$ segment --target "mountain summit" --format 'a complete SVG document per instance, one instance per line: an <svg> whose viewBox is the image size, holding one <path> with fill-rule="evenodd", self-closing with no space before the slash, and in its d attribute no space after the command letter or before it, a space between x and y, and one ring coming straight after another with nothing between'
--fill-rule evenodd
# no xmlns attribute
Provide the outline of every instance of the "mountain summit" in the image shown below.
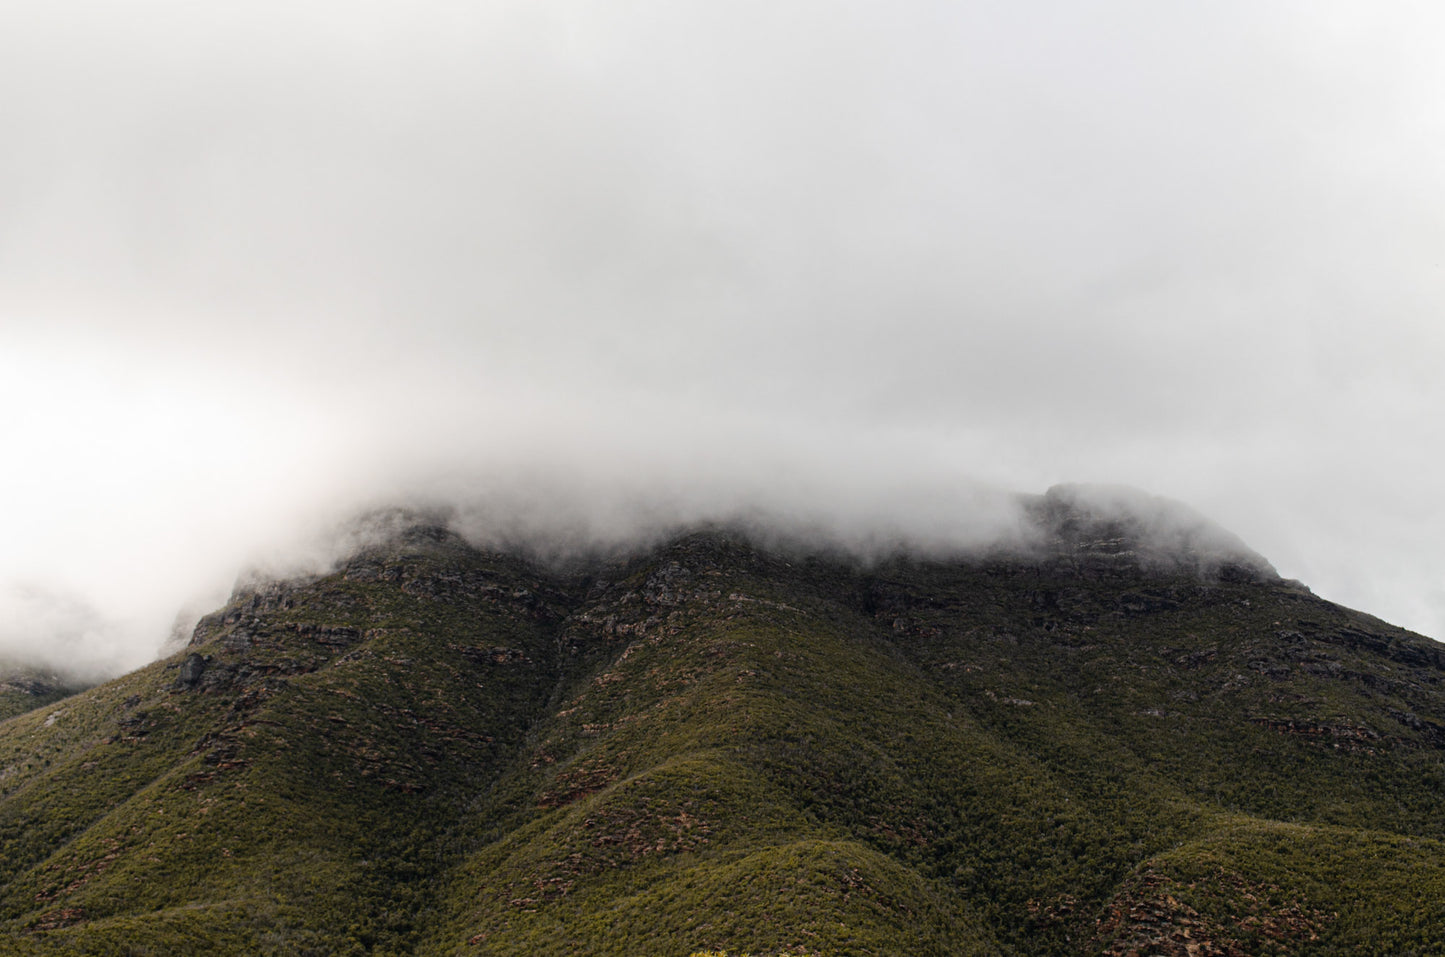
<svg viewBox="0 0 1445 957"><path fill-rule="evenodd" d="M1061 485L1050 488L1041 498L1024 498L1024 508L1041 543L1045 559L1073 563L1077 569L1123 567L1155 572L1178 572L1210 578L1220 576L1271 579L1279 577L1272 565L1233 534L1183 504L1125 486Z"/></svg>
<svg viewBox="0 0 1445 957"><path fill-rule="evenodd" d="M1434 642L1316 598L1226 533L1178 506L1134 492L1063 486L1025 503L1031 530L1009 547L947 560L903 553L872 563L797 546L768 548L735 529L693 530L631 555L548 568L517 554L479 550L430 517L400 521L320 577L246 584L170 659L0 723L0 933L13 954L113 953L515 955L577 954L1062 955L1428 954L1445 948L1445 824L1437 811L1445 774L1445 656Z"/></svg>

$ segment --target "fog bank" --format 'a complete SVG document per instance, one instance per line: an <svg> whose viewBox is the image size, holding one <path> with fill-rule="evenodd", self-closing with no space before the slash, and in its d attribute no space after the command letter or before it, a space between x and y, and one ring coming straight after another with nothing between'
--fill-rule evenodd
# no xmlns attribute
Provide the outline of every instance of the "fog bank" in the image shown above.
<svg viewBox="0 0 1445 957"><path fill-rule="evenodd" d="M1321 595L1445 637L1445 514L1436 485L1445 443L1445 156L1443 8L1405 4L1223 2L1185 9L1145 2L855 2L412 3L15 0L0 16L0 399L12 413L0 420L1 650L67 648L65 657L129 667L155 654L181 608L219 603L241 567L313 561L315 529L382 502L468 501L497 528L544 520L581 536L643 533L666 517L765 512L832 529L852 541L970 542L1010 524L997 490L1037 493L1060 482L1123 483L1191 504Z"/></svg>

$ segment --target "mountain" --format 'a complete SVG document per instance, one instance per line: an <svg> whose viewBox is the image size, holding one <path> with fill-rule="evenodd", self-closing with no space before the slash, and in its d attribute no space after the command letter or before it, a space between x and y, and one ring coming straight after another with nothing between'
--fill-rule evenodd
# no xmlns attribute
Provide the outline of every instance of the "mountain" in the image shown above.
<svg viewBox="0 0 1445 957"><path fill-rule="evenodd" d="M864 562L838 550L724 528L696 529L634 554L548 565L473 547L442 525L417 520L317 577L249 584L197 625L190 647L169 659L0 723L0 939L9 954L680 955L707 952L832 955L1431 954L1445 950L1445 655L1435 642L1318 598L1201 517L1138 493L1061 487L1024 503L1028 527L1015 543L964 557L898 553Z"/></svg>
<svg viewBox="0 0 1445 957"><path fill-rule="evenodd" d="M23 713L64 698L78 690L78 682L55 674L47 670L16 662L0 662L0 719Z"/></svg>

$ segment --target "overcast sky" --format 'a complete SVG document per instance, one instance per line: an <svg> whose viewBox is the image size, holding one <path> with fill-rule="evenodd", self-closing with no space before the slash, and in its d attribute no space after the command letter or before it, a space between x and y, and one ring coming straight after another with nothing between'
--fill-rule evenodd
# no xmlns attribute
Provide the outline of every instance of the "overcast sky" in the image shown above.
<svg viewBox="0 0 1445 957"><path fill-rule="evenodd" d="M609 535L647 507L696 516L758 506L850 525L967 536L988 523L989 489L1038 492L1059 481L1123 482L1190 503L1326 597L1445 639L1445 515L1439 491L1445 427L1445 8L1429 2L695 2L377 2L134 0L0 2L0 651L43 649L113 670L154 656L180 607L222 600L239 568L359 504L427 493L507 503Z"/></svg>

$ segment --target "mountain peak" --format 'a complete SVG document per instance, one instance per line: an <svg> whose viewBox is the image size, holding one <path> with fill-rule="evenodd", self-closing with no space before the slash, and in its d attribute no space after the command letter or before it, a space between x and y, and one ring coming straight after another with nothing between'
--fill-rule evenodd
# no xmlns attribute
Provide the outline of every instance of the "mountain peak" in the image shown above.
<svg viewBox="0 0 1445 957"><path fill-rule="evenodd" d="M1155 572L1182 572L1208 578L1235 578L1277 580L1280 576L1271 564L1232 533L1185 504L1124 485L1062 484L1049 488L1042 496L1025 499L1025 509L1046 560L1076 565L1082 572L1133 569Z"/></svg>

